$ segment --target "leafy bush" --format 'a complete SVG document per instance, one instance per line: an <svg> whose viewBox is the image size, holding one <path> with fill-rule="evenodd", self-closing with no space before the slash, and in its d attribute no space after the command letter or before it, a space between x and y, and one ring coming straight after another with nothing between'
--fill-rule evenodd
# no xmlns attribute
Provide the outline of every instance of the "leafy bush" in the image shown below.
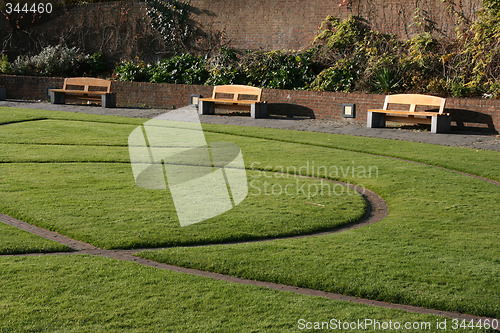
<svg viewBox="0 0 500 333"><path fill-rule="evenodd" d="M206 67L209 72L209 77L205 84L209 85L216 85L239 84L246 84L245 76L240 67L239 60L241 56L237 51L229 48L224 47L219 49L218 52L209 59L207 61Z"/></svg>
<svg viewBox="0 0 500 333"><path fill-rule="evenodd" d="M3 54L2 54L0 58L0 73L10 74L11 72L11 64L8 60L8 59L7 55Z"/></svg>
<svg viewBox="0 0 500 333"><path fill-rule="evenodd" d="M83 60L77 48L69 48L65 46L58 45L56 46L49 46L45 48L37 55L30 57L18 57L14 62L12 66L12 70L14 74L31 75L56 76L63 76L74 71L74 67L78 67L78 61Z"/></svg>
<svg viewBox="0 0 500 333"><path fill-rule="evenodd" d="M329 68L322 71L310 85L310 89L314 90L327 91L342 91L347 92L352 91L354 84L358 77L358 72L354 64L350 60L346 59L343 59L338 61L335 65Z"/></svg>
<svg viewBox="0 0 500 333"><path fill-rule="evenodd" d="M400 86L402 79L399 72L389 67L384 67L377 71L373 77L371 83L374 91L378 93L388 94L396 92Z"/></svg>
<svg viewBox="0 0 500 333"><path fill-rule="evenodd" d="M494 82L490 83L490 82L486 85L488 86L488 90L486 94L485 93L485 97L500 98L500 82Z"/></svg>
<svg viewBox="0 0 500 333"><path fill-rule="evenodd" d="M89 73L93 76L97 76L110 70L109 66L106 62L104 55L101 53L94 53L88 57L89 69Z"/></svg>
<svg viewBox="0 0 500 333"><path fill-rule="evenodd" d="M345 20L341 21L335 17L329 16L323 21L318 34L313 43L319 44L323 44L326 49L336 51L342 54L351 53L356 47L358 42L362 41L369 32L370 31L366 25L357 17L351 15Z"/></svg>
<svg viewBox="0 0 500 333"><path fill-rule="evenodd" d="M203 58L194 56L190 54L182 54L171 58L163 60L156 66L152 67L151 72L151 82L160 83L198 84L204 84L210 75L205 67L205 62Z"/></svg>
<svg viewBox="0 0 500 333"><path fill-rule="evenodd" d="M244 84L270 88L279 88L286 89L303 88L314 79L314 74L311 69L311 52L288 54L280 51L268 52L249 52L243 55L228 49L221 49L218 54L209 59L189 54L183 54L162 60L156 65L146 65L140 62L123 62L114 70L120 80L129 81L148 81L158 83L199 84L221 85L226 84Z"/></svg>
<svg viewBox="0 0 500 333"><path fill-rule="evenodd" d="M95 73L103 69L104 63L101 64L102 56L96 55L90 56L80 52L76 47L71 48L61 45L45 47L39 54L29 57L18 57L10 67L10 73L14 74L27 75L54 76L78 76Z"/></svg>
<svg viewBox="0 0 500 333"><path fill-rule="evenodd" d="M311 68L311 52L297 53L293 53L287 54L281 51L273 51L271 52L256 52L251 54L242 62L241 67L247 82L251 85L267 88L284 89L292 89L303 88L315 78Z"/></svg>
<svg viewBox="0 0 500 333"><path fill-rule="evenodd" d="M149 82L152 76L152 69L150 65L147 65L142 62L138 62L136 63L128 61L124 61L119 64L115 69L115 73L120 81Z"/></svg>
<svg viewBox="0 0 500 333"><path fill-rule="evenodd" d="M239 71L235 67L231 66L232 67L218 67L211 70L209 74L209 77L205 83L205 84L210 85L224 85L242 83L241 76Z"/></svg>

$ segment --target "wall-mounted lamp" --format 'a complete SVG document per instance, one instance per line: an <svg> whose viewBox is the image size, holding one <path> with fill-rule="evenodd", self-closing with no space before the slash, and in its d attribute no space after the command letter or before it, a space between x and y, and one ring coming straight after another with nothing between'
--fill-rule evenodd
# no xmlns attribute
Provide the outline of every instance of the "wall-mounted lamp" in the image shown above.
<svg viewBox="0 0 500 333"><path fill-rule="evenodd" d="M342 116L345 118L355 118L355 104L342 103Z"/></svg>
<svg viewBox="0 0 500 333"><path fill-rule="evenodd" d="M198 94L191 94L190 97L190 105L195 105L193 106L198 107L199 103L199 100L202 96Z"/></svg>

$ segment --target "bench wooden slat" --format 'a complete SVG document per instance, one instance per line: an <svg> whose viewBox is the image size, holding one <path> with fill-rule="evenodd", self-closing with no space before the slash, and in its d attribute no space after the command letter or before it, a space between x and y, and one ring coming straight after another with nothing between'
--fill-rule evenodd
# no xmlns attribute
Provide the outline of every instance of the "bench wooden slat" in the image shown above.
<svg viewBox="0 0 500 333"><path fill-rule="evenodd" d="M106 92L110 92L111 85L111 81L103 79L94 78L80 77L76 77L72 78L65 78L63 86L63 90L72 90L67 88L67 86L82 86L84 87L83 91L88 91L90 86L91 87L102 87L106 88Z"/></svg>
<svg viewBox="0 0 500 333"><path fill-rule="evenodd" d="M441 106L443 98L435 96L416 94L396 94L394 95L390 95L386 96L390 103L399 104L409 104L435 106Z"/></svg>
<svg viewBox="0 0 500 333"><path fill-rule="evenodd" d="M262 89L257 87L248 86L242 85L223 85L219 86L215 86L213 91L212 98L215 99L217 94L231 94L235 95L233 99L238 100L239 95L243 95L256 96L256 102L260 102L261 100Z"/></svg>
<svg viewBox="0 0 500 333"><path fill-rule="evenodd" d="M386 121L394 121L412 123L418 123L431 124L431 133L448 132L450 129L451 118L449 113L444 113L446 99L440 97L416 94L396 94L394 95L387 95L385 98L383 109L372 109L368 110L367 119L367 127L371 128L380 127L385 127ZM391 110L388 108L389 104L408 105L409 110ZM424 106L439 107L439 111L416 111L416 106Z"/></svg>
<svg viewBox="0 0 500 333"><path fill-rule="evenodd" d="M111 81L102 79L82 77L75 77L73 78L65 78L62 89L51 89L51 95L52 103L57 104L64 104L66 96L68 99L77 100L100 101L103 107L116 107L116 94L111 93Z"/></svg>
<svg viewBox="0 0 500 333"><path fill-rule="evenodd" d="M390 114L398 114L402 115L415 116L415 115L420 116L438 116L440 115L447 116L450 114L448 113L441 113L432 111L416 112L412 112L400 110L392 110L374 109L370 109L366 111L374 112Z"/></svg>
<svg viewBox="0 0 500 333"><path fill-rule="evenodd" d="M222 85L220 86L215 86L211 98L200 98L200 114L214 114L215 110L214 105L217 104L221 107L228 107L239 108L243 106L250 109L250 115L254 118L259 118L267 116L267 103L262 101L261 102L262 88L240 85ZM226 95L222 97L218 97L218 95ZM244 96L250 96L247 98Z"/></svg>
<svg viewBox="0 0 500 333"><path fill-rule="evenodd" d="M74 90L55 89L51 89L52 91L59 92L63 92L67 94L89 95L101 95L106 94L109 92L103 91L92 91Z"/></svg>
<svg viewBox="0 0 500 333"><path fill-rule="evenodd" d="M446 99L440 97L427 95L415 94L396 94L394 95L387 95L384 103L383 110L387 110L389 104L403 104L410 105L409 112L415 112L416 106L438 106L440 114L444 112L445 103Z"/></svg>
<svg viewBox="0 0 500 333"><path fill-rule="evenodd" d="M206 98L202 98L199 100L210 102L224 103L237 104L253 104L257 102L258 101L252 100L238 100L230 99Z"/></svg>

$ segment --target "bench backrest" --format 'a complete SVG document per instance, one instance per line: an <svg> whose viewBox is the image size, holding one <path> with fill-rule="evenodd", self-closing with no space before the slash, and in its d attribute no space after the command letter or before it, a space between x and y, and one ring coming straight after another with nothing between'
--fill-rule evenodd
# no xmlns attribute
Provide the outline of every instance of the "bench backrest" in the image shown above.
<svg viewBox="0 0 500 333"><path fill-rule="evenodd" d="M439 97L427 95L413 94L397 94L393 95L387 95L384 104L383 109L386 110L389 104L401 104L410 105L409 112L415 112L416 107L417 105L424 106L435 106L439 107L439 114L442 114L444 111L446 99Z"/></svg>
<svg viewBox="0 0 500 333"><path fill-rule="evenodd" d="M103 79L94 78L80 77L75 77L73 78L66 78L64 81L63 89L68 89L67 86L83 86L83 91L89 91L89 87L99 88L105 88L107 93L110 93L111 85L111 81ZM98 91L104 91L104 89Z"/></svg>
<svg viewBox="0 0 500 333"><path fill-rule="evenodd" d="M251 99L252 101L261 102L262 89L255 87L243 85L223 85L219 86L215 86L213 92L212 98L215 99L217 94L226 94L233 95L232 99L236 101L241 100L250 100L250 99L240 99L240 95L251 96L256 96L256 99Z"/></svg>

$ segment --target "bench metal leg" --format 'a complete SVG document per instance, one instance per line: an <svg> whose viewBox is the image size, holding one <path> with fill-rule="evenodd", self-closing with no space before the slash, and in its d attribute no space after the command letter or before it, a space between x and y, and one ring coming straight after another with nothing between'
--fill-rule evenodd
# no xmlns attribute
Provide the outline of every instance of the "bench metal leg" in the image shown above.
<svg viewBox="0 0 500 333"><path fill-rule="evenodd" d="M202 115L214 115L215 113L214 102L209 102L200 100L199 103L199 114Z"/></svg>
<svg viewBox="0 0 500 333"><path fill-rule="evenodd" d="M105 94L101 96L102 107L105 108L115 108L116 106L116 94L112 93L108 93L110 94Z"/></svg>
<svg viewBox="0 0 500 333"><path fill-rule="evenodd" d="M450 131L451 125L451 116L432 116L431 125L431 133L447 133Z"/></svg>
<svg viewBox="0 0 500 333"><path fill-rule="evenodd" d="M384 113L372 112L369 111L367 114L367 128L378 128L385 127L386 123L385 122L385 115Z"/></svg>
<svg viewBox="0 0 500 333"><path fill-rule="evenodd" d="M0 101L2 101L6 100L6 88L4 87L0 87Z"/></svg>
<svg viewBox="0 0 500 333"><path fill-rule="evenodd" d="M62 92L56 92L50 91L50 99L52 104L65 104L65 94Z"/></svg>
<svg viewBox="0 0 500 333"><path fill-rule="evenodd" d="M256 104L251 104L251 118L264 118L268 116L268 112L267 103L254 103Z"/></svg>

